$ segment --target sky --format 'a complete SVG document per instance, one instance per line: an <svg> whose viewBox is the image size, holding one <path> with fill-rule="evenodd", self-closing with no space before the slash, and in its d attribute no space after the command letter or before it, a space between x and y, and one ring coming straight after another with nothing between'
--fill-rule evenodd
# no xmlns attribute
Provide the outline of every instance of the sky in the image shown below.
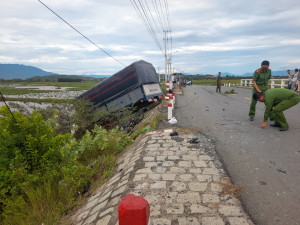
<svg viewBox="0 0 300 225"><path fill-rule="evenodd" d="M14 63L34 66L50 72L62 74L87 74L112 75L135 61L144 60L151 63L160 73L164 73L164 53L158 47L146 29L134 8L130 0L41 0L49 7L96 44L114 57L118 62L104 53L77 33L45 7L37 0L2 0L0 4L0 63ZM238 75L256 70L263 60L268 60L273 71L300 68L300 0L209 0L167 0L171 28L172 46L168 45L169 53L172 52L172 63L173 71L194 74L213 74L229 72ZM163 29L159 29L158 23L157 36L159 42L163 48ZM164 0L147 0L150 6L153 2L164 2Z"/></svg>

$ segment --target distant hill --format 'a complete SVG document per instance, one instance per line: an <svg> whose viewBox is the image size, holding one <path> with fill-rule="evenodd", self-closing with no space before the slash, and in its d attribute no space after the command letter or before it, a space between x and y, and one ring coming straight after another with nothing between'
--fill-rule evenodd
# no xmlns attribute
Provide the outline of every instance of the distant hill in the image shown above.
<svg viewBox="0 0 300 225"><path fill-rule="evenodd" d="M35 76L39 76L52 75L55 73L48 72L38 68L32 66L28 66L17 64L0 64L0 78L7 79L7 80L12 79L24 79L29 78Z"/></svg>
<svg viewBox="0 0 300 225"><path fill-rule="evenodd" d="M272 71L272 76L287 76L287 71L286 70L283 70L279 71ZM241 75L242 76L253 76L254 71L252 72L248 72Z"/></svg>

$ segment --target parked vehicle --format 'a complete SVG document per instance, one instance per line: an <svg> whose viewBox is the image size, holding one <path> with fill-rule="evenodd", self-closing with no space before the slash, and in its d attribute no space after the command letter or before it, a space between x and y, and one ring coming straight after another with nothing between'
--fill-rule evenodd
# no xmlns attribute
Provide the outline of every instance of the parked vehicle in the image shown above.
<svg viewBox="0 0 300 225"><path fill-rule="evenodd" d="M161 89L158 76L153 65L145 61L141 60L130 65L93 87L82 94L77 98L87 100L93 102L95 108L106 109L111 112L116 111L124 107L130 106L136 103L148 101L156 101L162 98L163 94L162 89Z"/></svg>

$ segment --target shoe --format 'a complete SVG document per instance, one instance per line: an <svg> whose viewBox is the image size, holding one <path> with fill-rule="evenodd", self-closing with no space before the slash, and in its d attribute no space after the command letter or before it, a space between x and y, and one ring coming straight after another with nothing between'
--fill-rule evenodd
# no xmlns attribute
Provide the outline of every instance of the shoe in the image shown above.
<svg viewBox="0 0 300 225"><path fill-rule="evenodd" d="M271 127L280 127L281 128L280 124L275 122L274 124L270 124Z"/></svg>
<svg viewBox="0 0 300 225"><path fill-rule="evenodd" d="M254 121L254 118L252 117L249 118L250 121Z"/></svg>
<svg viewBox="0 0 300 225"><path fill-rule="evenodd" d="M286 131L290 128L287 126L286 127L282 127L278 130L281 131Z"/></svg>

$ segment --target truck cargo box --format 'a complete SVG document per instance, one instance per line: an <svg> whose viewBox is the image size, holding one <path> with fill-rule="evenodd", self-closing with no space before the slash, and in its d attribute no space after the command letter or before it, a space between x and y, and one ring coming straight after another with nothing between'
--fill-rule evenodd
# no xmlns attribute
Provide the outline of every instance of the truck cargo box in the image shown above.
<svg viewBox="0 0 300 225"><path fill-rule="evenodd" d="M160 85L159 81L158 76L153 65L147 62L141 60L130 65L93 87L82 94L78 98L90 101L98 108L106 108L110 111L114 111L126 106L128 106L142 100L146 100L156 98L160 98L163 94Z"/></svg>

